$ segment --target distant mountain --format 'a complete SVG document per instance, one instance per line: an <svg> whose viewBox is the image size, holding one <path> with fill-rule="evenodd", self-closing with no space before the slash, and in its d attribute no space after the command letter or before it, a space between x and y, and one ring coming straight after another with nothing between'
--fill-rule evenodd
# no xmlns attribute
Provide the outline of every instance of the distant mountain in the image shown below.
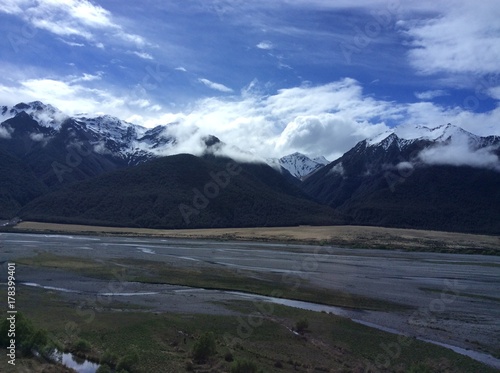
<svg viewBox="0 0 500 373"><path fill-rule="evenodd" d="M480 137L450 124L433 128L404 125L360 142L340 158L330 163L322 157L312 159L299 152L261 164L254 155L225 143L213 136L202 136L195 128L188 131L174 123L147 129L107 115L92 117L83 114L70 117L53 107L37 101L0 109L0 218L9 219L21 213L24 218L48 221L151 227L207 227L346 223L500 234L500 136ZM211 172L220 173L229 161L227 156L237 160L243 172L207 205L202 214L189 209L196 197L195 192L211 181ZM184 155L163 157L180 150L185 141L194 144L202 158ZM179 207L183 205L192 213L188 224ZM203 204L207 198L198 195L198 203ZM326 206L316 205L313 200Z"/></svg>
<svg viewBox="0 0 500 373"><path fill-rule="evenodd" d="M159 126L150 129L123 121L117 118L106 115L94 117L79 115L70 118L54 107L37 101L29 103L21 103L12 107L0 106L0 149L17 158L28 165L42 182L51 188L58 188L76 181L84 180L107 172L139 164L167 154L177 143L177 139L168 133L175 124ZM200 148L206 146L200 138Z"/></svg>
<svg viewBox="0 0 500 373"><path fill-rule="evenodd" d="M353 222L362 224L491 233L500 233L500 162L500 136L481 137L474 135L458 127L449 124L431 129L424 127L398 127L393 131L360 142L341 157L313 174L302 183L303 190L317 200L352 218Z"/></svg>
<svg viewBox="0 0 500 373"><path fill-rule="evenodd" d="M303 224L328 225L343 222L337 213L308 199L306 195L286 180L279 172L267 165L254 163L242 164L224 158L209 156L203 158L182 154L152 160L146 163L93 178L45 195L32 201L21 210L20 217L24 219L56 222L156 228L170 228L284 226Z"/></svg>
<svg viewBox="0 0 500 373"><path fill-rule="evenodd" d="M36 177L31 169L25 164L18 159L5 152L0 150L0 184L0 218L11 219L16 215L20 208L30 201L42 195L48 191L46 186L39 180Z"/></svg>
<svg viewBox="0 0 500 373"><path fill-rule="evenodd" d="M312 159L301 153L295 151L295 153L285 156L279 159L271 159L267 162L271 164L276 164L282 167L290 173L291 175L300 180L304 179L317 170L330 162L323 157L319 157Z"/></svg>

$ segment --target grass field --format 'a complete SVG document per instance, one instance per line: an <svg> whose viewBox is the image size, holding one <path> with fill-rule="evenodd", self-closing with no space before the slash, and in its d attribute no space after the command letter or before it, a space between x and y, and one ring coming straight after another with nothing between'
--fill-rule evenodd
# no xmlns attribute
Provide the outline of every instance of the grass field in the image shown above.
<svg viewBox="0 0 500 373"><path fill-rule="evenodd" d="M135 309L117 313L113 311L115 303L99 311L91 322L82 322L75 305L66 301L50 291L23 288L18 297L18 308L34 321L35 325L48 330L52 338L69 350L82 338L92 346L86 355L98 361L106 353L119 359L134 353L139 357L130 371L142 373L195 371L200 372L229 372L233 363L227 360L252 360L263 372L361 372L370 371L399 372L494 372L494 370L448 350L412 339L406 339L356 324L347 319L328 314L306 311L275 305L258 316L256 303L244 301L234 302L230 307L242 313L242 316L197 315L181 314L161 314ZM205 332L214 332L217 352L205 363L194 363L191 354L192 348ZM26 368L25 372L64 372L64 369L32 359L19 359L18 363ZM296 320L307 319L309 324L304 335L297 335L291 332ZM4 351L0 355L1 371L7 373L24 371L8 368ZM0 294L2 298L6 295L2 287Z"/></svg>
<svg viewBox="0 0 500 373"><path fill-rule="evenodd" d="M335 245L347 247L389 249L421 251L472 253L500 255L500 236L493 236L422 230L359 226L314 226L255 228L196 229L188 230L163 230L131 228L103 227L30 222L22 222L13 229L14 231L77 234L104 234L180 238L199 238L222 240L243 240Z"/></svg>
<svg viewBox="0 0 500 373"><path fill-rule="evenodd" d="M444 348L409 338L405 338L361 325L343 317L254 301L242 300L223 301L220 305L240 314L236 315L165 312L159 312L152 303L134 304L115 297L111 303L101 303L98 308L52 290L19 286L16 296L16 306L40 328L46 329L54 341L62 348L97 361L104 359L118 361L136 356L128 372L133 373L178 372L230 372L236 361L251 360L260 372L409 372L416 373L439 372L492 372L496 370ZM172 263L119 257L103 258L64 255L35 250L37 254L15 259L20 269L37 268L49 273L67 273L69 278L76 275L105 280L112 279L116 270L126 268L121 280L144 284L173 284L204 288L234 290L266 295L279 291L282 297L338 306L399 312L405 308L397 304L316 287L304 280L299 288L292 290L271 272L251 277L249 273L199 266L177 266ZM464 235L451 233L385 229L365 227L321 227L269 228L240 230L157 231L94 227L43 225L39 223L24 223L15 229L49 232L138 235L170 237L228 239L257 239L273 241L285 236L291 242L324 243L323 237L342 237L353 244L373 240L389 242L397 237L408 244L407 249L415 250L426 240L438 241L449 249L465 248L477 240L476 248L494 250L497 237ZM4 349L0 351L0 372L69 373L66 368L35 358L19 358L17 368L9 367ZM203 363L194 360L192 350L207 332L212 332L215 337L216 353ZM307 320L308 325L302 336L292 332L299 320ZM82 340L91 347L83 352L77 346ZM0 285L0 298L6 299L6 288ZM392 249L402 248L393 243ZM423 291L437 291L431 287ZM166 294L162 302L169 302Z"/></svg>
<svg viewBox="0 0 500 373"><path fill-rule="evenodd" d="M283 282L280 275L270 274L260 278L251 277L244 271L237 272L226 269L219 269L215 272L212 268L195 267L179 267L155 261L122 259L115 259L111 261L95 261L90 259L56 255L48 253L41 253L36 256L17 260L18 264L66 270L91 277L110 280L114 278L113 271L127 267L126 272L121 271L120 279L124 281L151 284L162 284L181 285L199 288L239 291L267 296L273 294L283 298L299 300L340 307L355 308L370 310L395 311L408 310L407 306L381 300L364 297L330 289L323 289L308 285L306 280L301 280L301 286L297 288Z"/></svg>

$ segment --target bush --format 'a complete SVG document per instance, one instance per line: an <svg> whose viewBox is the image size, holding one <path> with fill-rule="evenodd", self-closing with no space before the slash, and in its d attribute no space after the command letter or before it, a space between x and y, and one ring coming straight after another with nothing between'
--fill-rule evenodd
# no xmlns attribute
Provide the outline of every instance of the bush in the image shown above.
<svg viewBox="0 0 500 373"><path fill-rule="evenodd" d="M106 364L102 364L96 371L96 373L111 373L112 371L110 367Z"/></svg>
<svg viewBox="0 0 500 373"><path fill-rule="evenodd" d="M231 373L256 373L257 371L257 366L254 362L246 360L240 360L242 361L238 361L234 362L231 368Z"/></svg>
<svg viewBox="0 0 500 373"><path fill-rule="evenodd" d="M233 356L231 352L227 352L225 355L225 361L230 362L232 362L234 360Z"/></svg>
<svg viewBox="0 0 500 373"><path fill-rule="evenodd" d="M19 312L16 316L16 344L19 351L26 355L30 355L33 349L42 353L49 343L48 333L44 330L38 330L33 326L32 321ZM8 347L10 342L10 337L8 337L8 332L10 325L9 320L5 319L0 323L0 347Z"/></svg>
<svg viewBox="0 0 500 373"><path fill-rule="evenodd" d="M216 344L214 335L211 331L203 335L195 344L193 348L193 357L195 361L199 363L203 363L207 361L210 356L216 355Z"/></svg>
<svg viewBox="0 0 500 373"><path fill-rule="evenodd" d="M138 354L135 350L130 352L119 360L117 365L116 367L116 371L119 372L120 370L131 371L139 359L139 355Z"/></svg>
<svg viewBox="0 0 500 373"><path fill-rule="evenodd" d="M308 320L306 319L302 319L298 321L297 321L296 325L296 329L298 333L303 334L307 329L309 325Z"/></svg>
<svg viewBox="0 0 500 373"><path fill-rule="evenodd" d="M87 341L83 339L79 339L75 345L75 349L76 351L85 353L91 351L91 344Z"/></svg>
<svg viewBox="0 0 500 373"><path fill-rule="evenodd" d="M106 364L112 367L116 365L118 360L118 359L117 355L108 350L106 350L100 359L100 363L102 364Z"/></svg>

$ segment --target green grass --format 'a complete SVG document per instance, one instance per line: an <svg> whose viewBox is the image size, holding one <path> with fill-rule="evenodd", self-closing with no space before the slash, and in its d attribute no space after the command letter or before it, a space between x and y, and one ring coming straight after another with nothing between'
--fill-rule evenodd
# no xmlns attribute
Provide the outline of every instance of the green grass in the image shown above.
<svg viewBox="0 0 500 373"><path fill-rule="evenodd" d="M395 311L409 310L407 306L381 300L349 294L344 292L315 287L309 284L308 280L297 277L284 277L274 274L268 274L260 278L251 277L251 272L241 271L237 272L222 268L217 269L202 267L177 267L167 263L143 260L119 259L111 261L95 261L91 259L77 258L66 256L58 256L47 253L41 253L36 256L17 260L17 264L54 268L75 271L90 277L113 280L118 277L123 280L153 284L167 284L223 290L239 291L268 296L272 296L342 307L374 310Z"/></svg>
<svg viewBox="0 0 500 373"><path fill-rule="evenodd" d="M235 361L250 360L266 372L296 371L300 372L328 370L351 372L364 369L377 361L378 356L385 353L382 345L398 344L397 336L360 325L347 319L324 313L311 312L278 305L267 305L263 318L249 317L259 310L255 302L235 301L230 303L230 308L240 311L242 316L235 316L141 312L136 310L114 311L109 306L95 312L95 318L90 323L79 313L74 302L51 291L20 287L17 296L17 305L37 326L48 330L51 338L67 348L71 348L81 340L87 341L91 347L87 355L97 361L107 351L120 359L131 354L137 354L138 360L131 373L182 372L190 365L195 371L229 372L232 364L224 358L230 351ZM437 367L444 367L451 372L466 372L479 371L487 373L495 371L472 360L442 348L415 340L410 340L409 346L403 346L399 355L390 361L388 372L403 372L420 363L435 372ZM191 352L199 339L207 332L213 332L216 339L216 354L205 364L193 363ZM309 324L305 336L296 336L290 330L300 319L307 319ZM37 367L43 367L43 363L27 360L35 366L31 371L38 372ZM5 288L0 288L0 297L5 297ZM4 364L4 354L2 350L0 364ZM284 368L277 368L278 362ZM72 325L77 328L67 328Z"/></svg>

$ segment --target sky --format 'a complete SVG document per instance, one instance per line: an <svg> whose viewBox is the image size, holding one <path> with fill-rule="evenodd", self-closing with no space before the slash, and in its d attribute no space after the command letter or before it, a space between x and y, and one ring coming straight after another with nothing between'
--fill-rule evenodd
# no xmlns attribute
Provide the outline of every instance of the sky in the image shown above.
<svg viewBox="0 0 500 373"><path fill-rule="evenodd" d="M38 100L56 107L69 115L84 113L89 115L108 114L149 128L161 124L178 123L189 132L195 126L203 133L215 135L225 142L263 157L278 157L297 151L313 156L325 156L332 161L360 141L400 125L421 125L433 128L450 122L478 135L500 135L500 0L436 0L211 0L145 0L140 2L127 0L0 0L0 106Z"/></svg>

